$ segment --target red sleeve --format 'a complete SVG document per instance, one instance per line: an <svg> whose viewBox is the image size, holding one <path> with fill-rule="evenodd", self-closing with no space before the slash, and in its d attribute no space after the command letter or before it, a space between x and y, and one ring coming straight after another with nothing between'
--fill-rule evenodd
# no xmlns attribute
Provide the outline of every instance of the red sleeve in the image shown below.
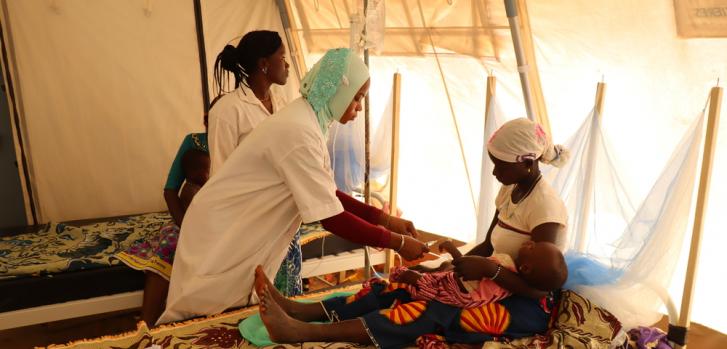
<svg viewBox="0 0 727 349"><path fill-rule="evenodd" d="M321 221L323 227L327 230L343 238L353 242L370 246L386 248L390 247L391 232L381 226L373 225L347 211L341 213L322 220Z"/></svg>
<svg viewBox="0 0 727 349"><path fill-rule="evenodd" d="M345 211L349 212L367 222L375 225L379 223L382 214L384 214L384 212L370 205L368 205L340 191L336 190L336 195L343 206Z"/></svg>

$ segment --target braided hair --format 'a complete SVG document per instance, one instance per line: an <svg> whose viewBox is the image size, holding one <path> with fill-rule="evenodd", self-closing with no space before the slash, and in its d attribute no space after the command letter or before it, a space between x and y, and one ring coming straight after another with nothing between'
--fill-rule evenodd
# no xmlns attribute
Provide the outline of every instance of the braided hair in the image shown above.
<svg viewBox="0 0 727 349"><path fill-rule="evenodd" d="M280 36L277 32L264 30L249 32L243 36L236 47L231 45L226 45L216 58L214 66L214 79L217 95L218 96L235 89L239 87L243 84L249 88L247 80L250 76L258 70L258 62L261 58L265 58L274 54L283 44ZM234 77L234 88L230 90L228 80L230 74Z"/></svg>

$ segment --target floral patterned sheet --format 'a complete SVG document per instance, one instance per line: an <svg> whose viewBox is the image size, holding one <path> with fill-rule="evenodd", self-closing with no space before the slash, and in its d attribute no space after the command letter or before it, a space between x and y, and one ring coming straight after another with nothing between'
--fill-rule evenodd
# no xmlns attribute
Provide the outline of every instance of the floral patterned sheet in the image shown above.
<svg viewBox="0 0 727 349"><path fill-rule="evenodd" d="M190 320L182 323L172 324L149 330L144 323L140 322L136 331L114 336L110 336L94 339L84 339L64 345L52 345L47 348L65 349L110 348L115 349L128 348L132 349L161 348L256 348L242 337L238 329L239 322L258 312L257 306L224 313L216 316ZM509 342L486 342L482 349L607 349L622 331L621 323L607 311L594 305L575 292L564 291L558 309L552 320L551 328L546 334L523 338ZM275 345L273 349L330 349L373 348L375 347L348 343L317 343ZM297 299L320 300L334 292L356 292L361 286L351 286L324 292L302 296ZM616 349L627 349L627 337L623 337L622 346L611 346Z"/></svg>
<svg viewBox="0 0 727 349"><path fill-rule="evenodd" d="M0 275L7 276L40 275L70 271L99 268L119 264L118 260L111 258L115 253L128 249L133 242L155 234L170 218L169 213L150 213L141 215L126 217L84 226L74 226L61 223L50 223L38 232L28 233L0 238Z"/></svg>
<svg viewBox="0 0 727 349"><path fill-rule="evenodd" d="M546 334L514 340L508 343L489 342L484 345L483 349L559 349L563 348L574 349L628 349L627 336L619 320L608 311L591 303L590 301L573 291L564 291L557 312L551 320L550 328Z"/></svg>
<svg viewBox="0 0 727 349"><path fill-rule="evenodd" d="M331 234L331 233L325 230L322 226L320 222L316 222L314 223L306 224L302 224L300 228L301 233L300 240L300 245L304 245L314 240L322 238Z"/></svg>
<svg viewBox="0 0 727 349"><path fill-rule="evenodd" d="M131 216L88 225L74 226L61 223L50 223L38 232L28 233L4 237L0 237L0 280L19 276L40 275L70 271L99 268L120 264L118 259L112 258L114 254L128 249L136 240L148 238L156 234L162 226L172 219L167 212ZM329 234L319 223L302 225L301 245Z"/></svg>

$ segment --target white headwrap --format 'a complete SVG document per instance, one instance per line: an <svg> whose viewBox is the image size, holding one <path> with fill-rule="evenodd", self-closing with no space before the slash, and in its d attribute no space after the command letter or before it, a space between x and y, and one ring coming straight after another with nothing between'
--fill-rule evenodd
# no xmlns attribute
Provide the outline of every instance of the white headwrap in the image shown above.
<svg viewBox="0 0 727 349"><path fill-rule="evenodd" d="M559 167L566 163L570 155L568 150L561 145L554 145L540 125L526 118L519 118L506 123L497 130L491 137L487 145L487 150L496 158L502 161L514 163L523 162L527 160L538 160L544 163Z"/></svg>

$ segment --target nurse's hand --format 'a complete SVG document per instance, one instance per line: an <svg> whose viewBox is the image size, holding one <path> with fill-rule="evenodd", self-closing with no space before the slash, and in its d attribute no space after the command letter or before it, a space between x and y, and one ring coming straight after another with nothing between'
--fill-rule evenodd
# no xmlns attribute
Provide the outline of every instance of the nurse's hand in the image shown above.
<svg viewBox="0 0 727 349"><path fill-rule="evenodd" d="M383 213L380 224L389 230L399 234L406 235L416 238L419 234L411 221Z"/></svg>
<svg viewBox="0 0 727 349"><path fill-rule="evenodd" d="M418 259L422 257L425 253L429 252L429 248L425 244L418 240L409 236L397 234L392 234L392 245L397 244L399 245L391 248L395 250L404 258L409 261ZM402 238L403 240L403 245L402 242Z"/></svg>

